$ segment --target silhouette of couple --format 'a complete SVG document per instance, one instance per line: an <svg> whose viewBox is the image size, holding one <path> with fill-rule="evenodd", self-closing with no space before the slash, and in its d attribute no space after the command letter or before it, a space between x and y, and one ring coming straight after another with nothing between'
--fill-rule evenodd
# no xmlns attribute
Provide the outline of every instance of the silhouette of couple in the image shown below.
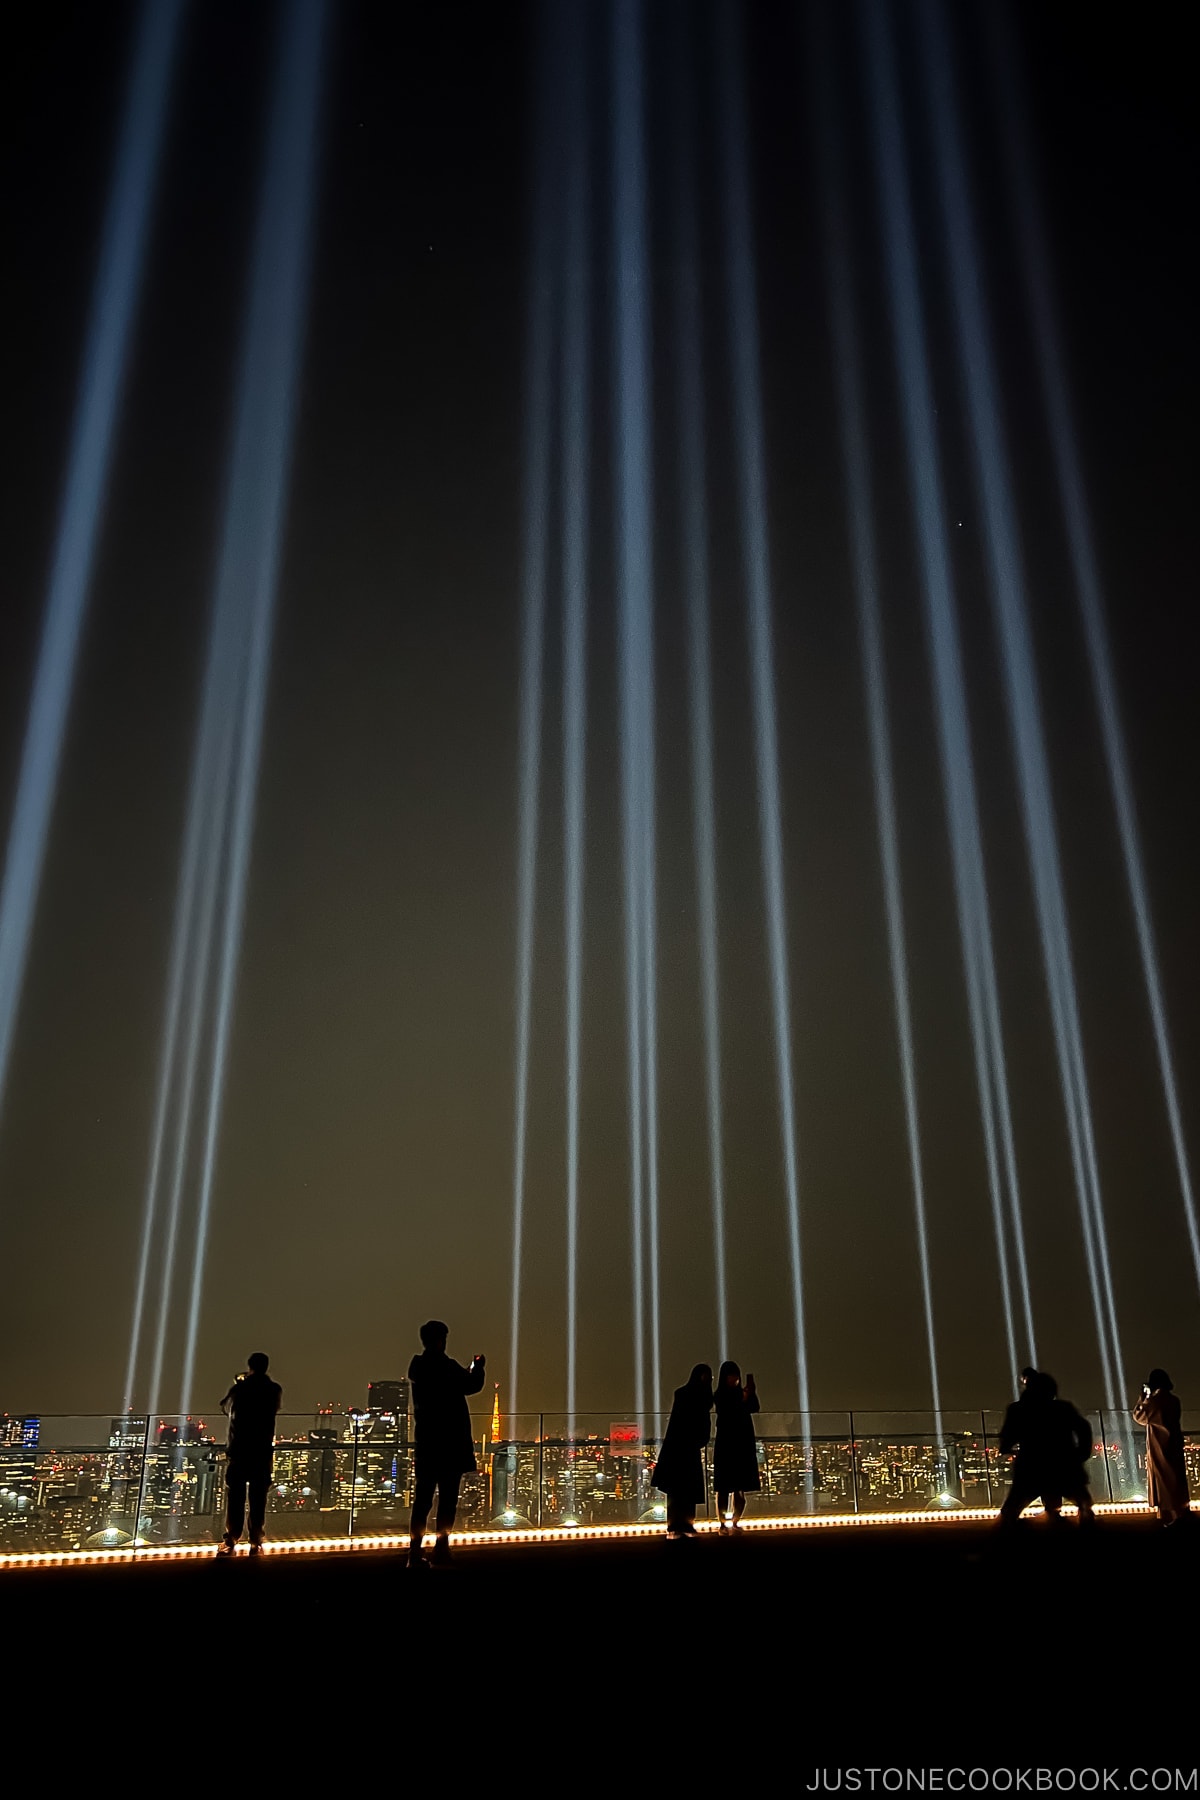
<svg viewBox="0 0 1200 1800"><path fill-rule="evenodd" d="M1085 1465L1093 1450L1092 1426L1070 1402L1059 1398L1054 1377L1027 1366L1021 1373L1022 1395L1008 1406L999 1442L1000 1452L1014 1457L1010 1489L1000 1510L1000 1524L1006 1528L1015 1526L1025 1508L1040 1497L1046 1516L1058 1520L1064 1499L1077 1505L1081 1527L1094 1524L1093 1504Z"/></svg>
<svg viewBox="0 0 1200 1800"><path fill-rule="evenodd" d="M736 1531L745 1510L747 1493L760 1490L753 1416L760 1408L753 1374L747 1373L744 1384L737 1364L728 1360L721 1365L715 1393L710 1365L695 1365L687 1383L675 1391L670 1417L652 1477L654 1485L667 1496L667 1537L682 1541L696 1536L695 1518L698 1507L706 1505L704 1451L710 1439L710 1414L716 1414L713 1472L722 1536Z"/></svg>

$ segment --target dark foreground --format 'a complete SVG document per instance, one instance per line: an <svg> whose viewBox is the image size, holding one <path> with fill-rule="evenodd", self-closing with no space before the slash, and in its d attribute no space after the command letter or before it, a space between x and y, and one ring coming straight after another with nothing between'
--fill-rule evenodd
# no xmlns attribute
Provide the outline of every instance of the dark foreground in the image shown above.
<svg viewBox="0 0 1200 1800"><path fill-rule="evenodd" d="M128 1779L161 1730L214 1749L231 1711L296 1778L305 1746L347 1750L364 1780L388 1744L400 1758L389 1793L415 1748L437 1742L451 1769L506 1792L648 1790L654 1799L693 1786L805 1794L819 1770L890 1766L1122 1771L1135 1766L1191 1770L1200 1759L1200 1527L1163 1534L1149 1521L1105 1520L1088 1540L1073 1527L1025 1523L1011 1543L976 1525L781 1532L676 1544L650 1539L459 1550L452 1569L412 1576L398 1555L369 1553L0 1573L7 1712L54 1692L72 1716L118 1733Z"/></svg>

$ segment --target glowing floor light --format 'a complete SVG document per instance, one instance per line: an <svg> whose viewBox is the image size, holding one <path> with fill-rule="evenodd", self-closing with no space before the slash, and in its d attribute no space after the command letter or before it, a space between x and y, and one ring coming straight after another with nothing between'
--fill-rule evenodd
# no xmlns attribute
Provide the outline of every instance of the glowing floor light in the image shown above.
<svg viewBox="0 0 1200 1800"><path fill-rule="evenodd" d="M737 488L747 606L761 846L784 1169L799 1408L804 1415L809 1411L809 1384L801 1246L798 1158L795 1116L781 804L771 620L771 577L767 522L757 320L738 18L726 0L719 11L722 89L723 221L727 248L729 341L732 369Z"/></svg>
<svg viewBox="0 0 1200 1800"><path fill-rule="evenodd" d="M285 10L256 233L210 635L173 932L164 1034L127 1386L135 1387L151 1241L162 1232L160 1302L150 1383L151 1409L156 1411L186 1181L195 1183L193 1246L185 1319L179 1410L187 1411L195 1357L217 1144L239 955L293 430L295 389L306 299L316 130L325 11L324 0L297 0ZM161 1221L164 1147L170 1138L171 1187Z"/></svg>
<svg viewBox="0 0 1200 1800"><path fill-rule="evenodd" d="M615 0L612 15L612 231L616 289L614 311L616 515L620 706L622 839L624 864L635 1400L639 1419L646 1409L647 1381L654 1410L660 1406L657 1180L655 937L654 701L652 484L643 45L644 21L641 0Z"/></svg>
<svg viewBox="0 0 1200 1800"><path fill-rule="evenodd" d="M823 9L809 10L812 111L818 127L830 325L832 334L845 489L847 497L877 823L887 923L887 935L917 1243L917 1249L931 1396L938 1442L943 1437L939 1375L903 909L891 739L887 700L882 619L859 339L847 222L852 217L847 200L844 159L830 86L831 58Z"/></svg>
<svg viewBox="0 0 1200 1800"><path fill-rule="evenodd" d="M1200 1229L1182 1119L1133 791L1105 619L1100 574L1065 372L1067 366L1053 300L1047 239L1025 130L1013 55L1001 8L987 8L984 15L990 31L989 63L1000 92L1004 147L1017 218L1020 261L1026 288L1061 509L1066 532L1141 961L1174 1157L1196 1280L1200 1287Z"/></svg>
<svg viewBox="0 0 1200 1800"><path fill-rule="evenodd" d="M938 737L986 1163L997 1248L998 1275L1008 1355L1014 1386L1021 1362L1037 1358L1009 1102L980 823L953 588L947 546L946 518L910 198L907 148L901 123L894 58L883 8L863 2L857 14L865 56L884 263L921 573L921 587L936 701Z"/></svg>
<svg viewBox="0 0 1200 1800"><path fill-rule="evenodd" d="M184 10L183 0L144 0L101 246L40 643L0 892L0 1105L1 1109L59 770L82 627L107 488L161 150L167 103Z"/></svg>
<svg viewBox="0 0 1200 1800"><path fill-rule="evenodd" d="M715 1300L718 1352L723 1361L729 1356L717 929L716 834L710 635L710 583L705 476L705 422L695 159L694 72L689 59L687 30L677 30L674 59L678 113L674 135L673 205L676 224L676 262L674 312L676 349L677 425L684 582L687 624L693 815ZM677 27L686 21L675 13Z"/></svg>
<svg viewBox="0 0 1200 1800"><path fill-rule="evenodd" d="M1001 398L994 364L944 16L924 0L919 8L921 58L933 139L935 176L944 227L942 235L983 525L989 586L996 621L1034 895L1064 1099L1107 1404L1117 1406L1123 1367L1064 890L1033 647L1025 594L1025 579L1009 457L1002 427Z"/></svg>

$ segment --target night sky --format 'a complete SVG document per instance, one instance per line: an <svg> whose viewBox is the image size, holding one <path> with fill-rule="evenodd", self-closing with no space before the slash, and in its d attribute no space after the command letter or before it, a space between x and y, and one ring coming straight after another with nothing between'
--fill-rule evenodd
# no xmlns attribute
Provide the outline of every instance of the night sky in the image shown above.
<svg viewBox="0 0 1200 1800"><path fill-rule="evenodd" d="M333 6L325 58L311 287L236 1010L219 1151L194 1400L211 1405L251 1349L270 1351L288 1405L362 1404L368 1380L402 1373L423 1317L452 1327L451 1352L483 1351L506 1393L512 1227L516 875L526 322L542 15L532 5ZM187 21L0 1132L0 1409L110 1413L120 1407L182 835L278 14L273 6L195 0ZM791 1000L813 1405L922 1408L929 1401L912 1208L837 422L804 10L766 0L743 6L772 566ZM1187 1134L1199 1157L1200 979L1196 957L1195 111L1181 12L1124 18L1058 0L1013 9ZM698 86L731 1348L773 1409L796 1403L787 1249L736 491L720 207L714 14L650 0L648 56L657 711L659 1079L663 1368L667 1389L716 1357L675 438L670 166L681 27ZM978 3L953 6L987 290L1011 444L1129 1393L1155 1362L1174 1373L1185 1402L1200 1394L1200 1309L1046 434ZM1009 1387L866 117L849 8L837 8L829 80L848 166L876 510L941 1382L947 1407L996 1405ZM98 4L26 8L5 42L0 806L8 830L137 9ZM1040 1356L1078 1402L1095 1404L1100 1380L926 145L917 125L916 204ZM629 1201L612 466L608 5L584 8L595 175L579 1405L618 1413L631 1405ZM557 589L550 590L523 1279L521 1404L564 1404L564 1110L560 664ZM920 120L911 7L891 6L910 118Z"/></svg>

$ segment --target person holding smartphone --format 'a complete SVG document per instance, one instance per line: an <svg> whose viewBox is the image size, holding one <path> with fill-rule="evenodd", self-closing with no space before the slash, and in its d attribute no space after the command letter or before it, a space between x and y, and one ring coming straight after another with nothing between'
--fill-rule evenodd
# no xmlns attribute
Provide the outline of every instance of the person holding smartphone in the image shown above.
<svg viewBox="0 0 1200 1800"><path fill-rule="evenodd" d="M1180 1402L1173 1390L1173 1382L1165 1370L1157 1368L1151 1371L1133 1413L1135 1421L1146 1429L1146 1463L1149 1504L1157 1509L1161 1523L1165 1526L1175 1525L1190 1514L1190 1495L1184 1452Z"/></svg>
<svg viewBox="0 0 1200 1800"><path fill-rule="evenodd" d="M462 1476L477 1468L467 1397L482 1390L485 1376L485 1356L478 1353L467 1368L447 1355L448 1328L442 1321L430 1320L419 1329L423 1352L413 1357L408 1370L414 1411L415 1483L408 1562L411 1569L427 1568L422 1546L435 1491L437 1499L433 1561L439 1567L450 1561L449 1535L455 1521Z"/></svg>

